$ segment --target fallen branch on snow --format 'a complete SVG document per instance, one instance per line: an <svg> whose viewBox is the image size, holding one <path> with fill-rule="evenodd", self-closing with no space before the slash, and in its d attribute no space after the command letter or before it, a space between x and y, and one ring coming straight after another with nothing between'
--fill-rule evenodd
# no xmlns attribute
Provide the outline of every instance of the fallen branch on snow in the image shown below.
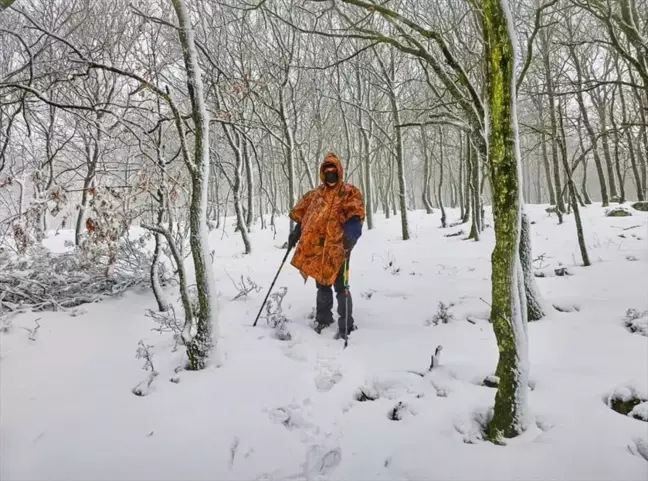
<svg viewBox="0 0 648 481"><path fill-rule="evenodd" d="M7 326L8 318L23 312L33 312L49 310L58 311L76 307L83 304L96 302L108 297L116 296L133 287L150 283L150 255L134 242L123 242L118 257L108 277L104 262L90 261L78 252L53 253L40 246L32 248L25 258L6 260L0 264L0 325Z"/></svg>

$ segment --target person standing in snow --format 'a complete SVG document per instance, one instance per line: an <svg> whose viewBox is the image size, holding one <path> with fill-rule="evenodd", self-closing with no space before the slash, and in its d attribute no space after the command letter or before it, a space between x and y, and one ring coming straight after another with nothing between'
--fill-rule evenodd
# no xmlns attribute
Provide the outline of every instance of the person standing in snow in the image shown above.
<svg viewBox="0 0 648 481"><path fill-rule="evenodd" d="M333 323L333 300L332 285L335 290L339 317L336 338L344 338L355 329L352 314L352 301L350 293L345 294L344 277L345 262L349 260L351 251L362 234L362 228L365 218L365 209L362 195L359 189L343 181L343 167L338 157L332 153L328 153L320 167L321 185L304 195L290 213L290 218L297 224L289 236L288 248L297 247L291 264L298 269L304 278L312 277L316 282L317 291L316 304L316 332L320 333L325 328Z"/></svg>

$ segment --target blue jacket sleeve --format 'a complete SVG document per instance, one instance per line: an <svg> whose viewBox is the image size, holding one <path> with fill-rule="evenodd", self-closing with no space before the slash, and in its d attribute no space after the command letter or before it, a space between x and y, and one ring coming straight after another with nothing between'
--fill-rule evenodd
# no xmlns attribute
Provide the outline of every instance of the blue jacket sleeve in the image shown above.
<svg viewBox="0 0 648 481"><path fill-rule="evenodd" d="M362 222L359 216L353 216L343 224L344 236L353 240L356 241L361 237L362 233Z"/></svg>

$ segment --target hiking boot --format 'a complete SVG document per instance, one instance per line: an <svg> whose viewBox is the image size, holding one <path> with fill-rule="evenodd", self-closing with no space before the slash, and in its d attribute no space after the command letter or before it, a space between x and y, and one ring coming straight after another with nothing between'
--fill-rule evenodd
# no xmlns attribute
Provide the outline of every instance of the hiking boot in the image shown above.
<svg viewBox="0 0 648 481"><path fill-rule="evenodd" d="M319 334L326 328L330 326L333 323L316 323L315 328L314 326L314 331Z"/></svg>
<svg viewBox="0 0 648 481"><path fill-rule="evenodd" d="M343 331L339 330L338 330L334 337L335 340L344 339ZM347 336L347 338L350 334L352 332L358 329L357 328L354 324L354 326L352 326Z"/></svg>

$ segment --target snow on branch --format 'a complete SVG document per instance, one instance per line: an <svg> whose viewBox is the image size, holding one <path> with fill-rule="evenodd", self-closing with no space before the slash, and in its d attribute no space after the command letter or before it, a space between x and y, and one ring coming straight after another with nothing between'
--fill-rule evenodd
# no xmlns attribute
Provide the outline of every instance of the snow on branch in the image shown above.
<svg viewBox="0 0 648 481"><path fill-rule="evenodd" d="M141 382L132 389L132 393L138 396L147 396L153 389L152 385L159 373L155 369L153 362L153 358L152 345L147 345L140 339L136 352L136 359L144 359L144 364L142 369L146 371L150 371L147 379Z"/></svg>
<svg viewBox="0 0 648 481"><path fill-rule="evenodd" d="M225 271L228 277L231 281L238 293L234 296L232 300L236 300L242 297L247 298L248 294L252 292L259 292L262 288L252 280L250 276L247 276L247 280L242 274L240 277L240 281L238 282L233 279L225 269Z"/></svg>
<svg viewBox="0 0 648 481"><path fill-rule="evenodd" d="M271 294L270 298L266 304L266 321L275 331L274 335L279 340L291 340L292 336L287 326L288 320L283 313L282 303L287 292L287 287L281 287L278 292Z"/></svg>

